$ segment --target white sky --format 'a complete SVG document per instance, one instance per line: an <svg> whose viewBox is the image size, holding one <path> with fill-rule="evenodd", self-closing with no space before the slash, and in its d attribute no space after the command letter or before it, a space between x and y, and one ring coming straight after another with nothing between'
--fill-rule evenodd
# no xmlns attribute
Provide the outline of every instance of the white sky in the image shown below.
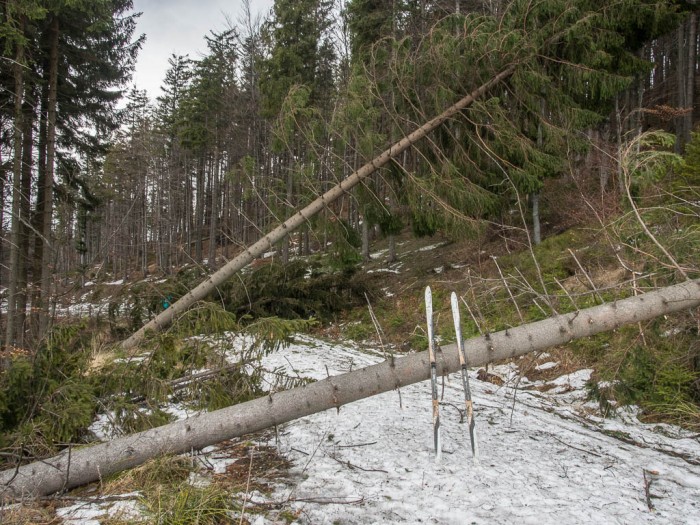
<svg viewBox="0 0 700 525"><path fill-rule="evenodd" d="M146 33L146 40L139 54L133 81L137 88L147 90L149 97L153 99L161 94L160 88L168 66L168 58L173 54L189 54L191 58L197 58L207 49L204 37L210 30L221 31L227 27L226 16L236 23L242 13L241 0L134 0L134 12L142 12L136 30L137 35ZM273 0L250 0L253 14L266 14L273 5Z"/></svg>

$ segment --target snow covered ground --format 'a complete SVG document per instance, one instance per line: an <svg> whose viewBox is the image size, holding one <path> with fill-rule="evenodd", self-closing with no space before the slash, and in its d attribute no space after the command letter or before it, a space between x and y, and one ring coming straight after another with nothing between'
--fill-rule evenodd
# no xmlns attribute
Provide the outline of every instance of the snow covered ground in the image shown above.
<svg viewBox="0 0 700 525"><path fill-rule="evenodd" d="M459 375L445 378L441 411L444 451L440 464L434 459L429 382L424 382L360 401L353 404L300 419L280 428L278 445L282 454L293 461L292 471L269 496L255 494L255 502L284 502L299 514L298 524L466 524L505 523L570 524L585 523L618 524L645 523L700 524L700 437L667 425L641 425L632 408L607 421L598 416L597 405L586 401L584 386L592 371L583 370L557 378L546 385L521 378L516 393L516 366L504 366L492 369L507 380L504 386L476 380L476 370L470 372L479 450L479 463L473 461L467 427L460 423L460 410L464 405ZM382 361L384 354L365 350L350 344L332 344L304 336L291 346L264 359L266 368L284 367L291 375L320 379ZM253 525L280 523L272 516L246 515ZM60 515L69 523L88 523L65 508ZM556 367L550 360L539 369Z"/></svg>
<svg viewBox="0 0 700 525"><path fill-rule="evenodd" d="M438 523L442 524L497 523L623 523L700 523L700 438L667 425L642 425L630 412L609 421L596 416L597 405L586 402L583 388L592 371L586 369L557 379L546 394L533 388L538 385L521 378L514 403L514 367L502 367L496 371L512 380L502 387L476 380L475 370L470 373L479 449L479 463L473 463L467 426L459 423L463 397L459 375L446 378L441 409L444 449L442 461L438 465L434 460L429 383L417 384L351 404L337 411L331 410L290 423L280 433L281 450L295 462L293 483L278 488L273 500L295 499L301 523L332 524ZM326 377L326 365L333 375L383 359L347 345L330 345L308 339L270 358L270 364L293 366L300 374L318 378Z"/></svg>

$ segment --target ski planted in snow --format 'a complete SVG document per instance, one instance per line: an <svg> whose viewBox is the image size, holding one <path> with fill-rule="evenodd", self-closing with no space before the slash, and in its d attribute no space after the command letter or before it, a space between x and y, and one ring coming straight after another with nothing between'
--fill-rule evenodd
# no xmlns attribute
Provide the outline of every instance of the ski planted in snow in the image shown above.
<svg viewBox="0 0 700 525"><path fill-rule="evenodd" d="M438 391L437 370L436 355L434 343L433 317L432 298L431 288L427 286L425 292L425 304L427 321L428 341L432 395L432 417L434 436L434 443L436 456L436 460L440 462L442 451L442 445L440 435L440 427L439 406Z"/></svg>
<svg viewBox="0 0 700 525"><path fill-rule="evenodd" d="M452 291L451 300L452 314L453 318L461 367L462 381L464 391L466 410L466 419L469 430L472 451L474 459L478 459L478 450L475 431L475 424L473 414L473 406L469 384L467 361L462 338L460 313L458 301L456 293Z"/></svg>

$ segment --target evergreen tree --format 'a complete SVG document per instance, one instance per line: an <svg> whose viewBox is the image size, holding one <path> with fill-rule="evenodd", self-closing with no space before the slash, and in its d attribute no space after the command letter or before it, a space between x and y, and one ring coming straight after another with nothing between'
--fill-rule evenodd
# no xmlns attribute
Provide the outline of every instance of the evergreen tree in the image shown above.
<svg viewBox="0 0 700 525"><path fill-rule="evenodd" d="M124 15L133 6L130 0L104 0L78 3L60 0L40 3L27 0L11 0L3 3L2 45L5 59L14 51L17 74L16 107L22 108L22 97L26 96L25 112L13 114L13 127L17 131L13 147L17 170L14 174L13 219L14 252L10 258L10 293L5 342L9 346L22 339L25 296L17 289L31 277L39 291L31 302L39 337L47 328L52 268L57 253L52 238L54 223L54 193L56 185L56 167L60 160L75 154L92 157L103 151L107 133L117 125L115 106L120 94L117 88L129 77L140 41L131 42L135 24L134 15ZM30 219L35 239L32 253L29 232ZM33 217L29 217L28 204L34 202ZM36 160L36 173L31 164Z"/></svg>
<svg viewBox="0 0 700 525"><path fill-rule="evenodd" d="M399 137L467 91L513 63L521 64L500 92L473 106L466 118L453 120L436 132L434 140L413 149L402 162L401 179L410 182L402 193L412 210L414 226L428 232L444 225L468 232L476 219L494 217L518 200L524 208L524 194L536 195L546 178L563 172L568 154L585 148L579 132L601 121L610 109L613 98L647 67L635 55L633 45L638 33L629 29L631 25L650 37L673 20L673 8L650 2L632 2L604 5L588 2L551 2L536 4L514 1L496 16L457 13L441 20L424 36L419 38L407 33L392 40L389 61L375 51L368 65L370 79L375 78L374 95L394 102L385 105L394 111L390 119ZM410 16L426 16L423 6L413 3ZM415 28L421 24L402 19L405 28ZM391 79L382 78L386 70L392 73Z"/></svg>
<svg viewBox="0 0 700 525"><path fill-rule="evenodd" d="M275 161L277 188L277 207L280 220L289 216L300 200L309 197L299 191L305 178L312 175L328 136L323 127L323 115L331 109L335 89L334 72L336 57L330 37L332 1L326 0L275 0L272 16L263 29L263 37L270 53L263 62L260 83L263 115L271 119L275 119L273 148L281 156ZM284 262L289 259L289 237L282 246ZM306 181L308 186L315 187L316 181ZM300 241L299 246L307 246L308 242ZM317 178L323 178L324 174L317 174Z"/></svg>

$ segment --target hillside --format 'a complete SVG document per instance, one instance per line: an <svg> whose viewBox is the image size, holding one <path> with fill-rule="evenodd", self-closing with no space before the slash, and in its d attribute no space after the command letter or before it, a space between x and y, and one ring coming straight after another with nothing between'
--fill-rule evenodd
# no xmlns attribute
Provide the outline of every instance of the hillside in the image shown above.
<svg viewBox="0 0 700 525"><path fill-rule="evenodd" d="M17 0L0 3L1 58L7 66L0 75L0 438L0 521L14 524L105 523L277 523L612 522L691 522L697 512L700 417L700 155L698 92L699 7L693 2L549 0L463 1L274 0L268 13L255 16L250 2L243 2L241 17L206 35L200 56L171 55L159 98L128 85L146 35L138 35L133 1L35 3ZM432 347L456 341L448 298L455 291L475 367L471 371L481 456L477 464L470 459L459 378L441 377L440 398L420 380L458 369L456 353L432 357ZM443 413L446 457L436 465L431 453L431 407ZM434 336L427 330L424 291L430 285L434 304ZM374 362L378 367L330 379Z"/></svg>
<svg viewBox="0 0 700 525"><path fill-rule="evenodd" d="M598 403L589 401L585 386L592 374L592 369L574 369L545 352L537 357L531 377L519 376L526 360L491 369L501 381L482 381L471 371L479 460L474 462L465 425L461 424L459 407L464 403L458 376L447 377L442 392L444 451L442 462L435 463L430 422L430 390L424 382L290 423L276 430L212 447L185 459L185 478L176 471L184 466L152 463L107 482L99 492L88 489L58 502L57 514L66 524L131 523L141 519L213 524L228 514L233 522L258 524L453 523L592 523L694 523L700 491L700 443L697 435L666 424L641 425L636 407L624 407L614 417L602 418ZM381 352L353 344L332 342L301 336L290 347L263 360L266 368L317 380L385 359ZM234 338L227 349L233 360L247 342ZM194 414L172 406L179 418ZM213 503L226 494L225 503Z"/></svg>

